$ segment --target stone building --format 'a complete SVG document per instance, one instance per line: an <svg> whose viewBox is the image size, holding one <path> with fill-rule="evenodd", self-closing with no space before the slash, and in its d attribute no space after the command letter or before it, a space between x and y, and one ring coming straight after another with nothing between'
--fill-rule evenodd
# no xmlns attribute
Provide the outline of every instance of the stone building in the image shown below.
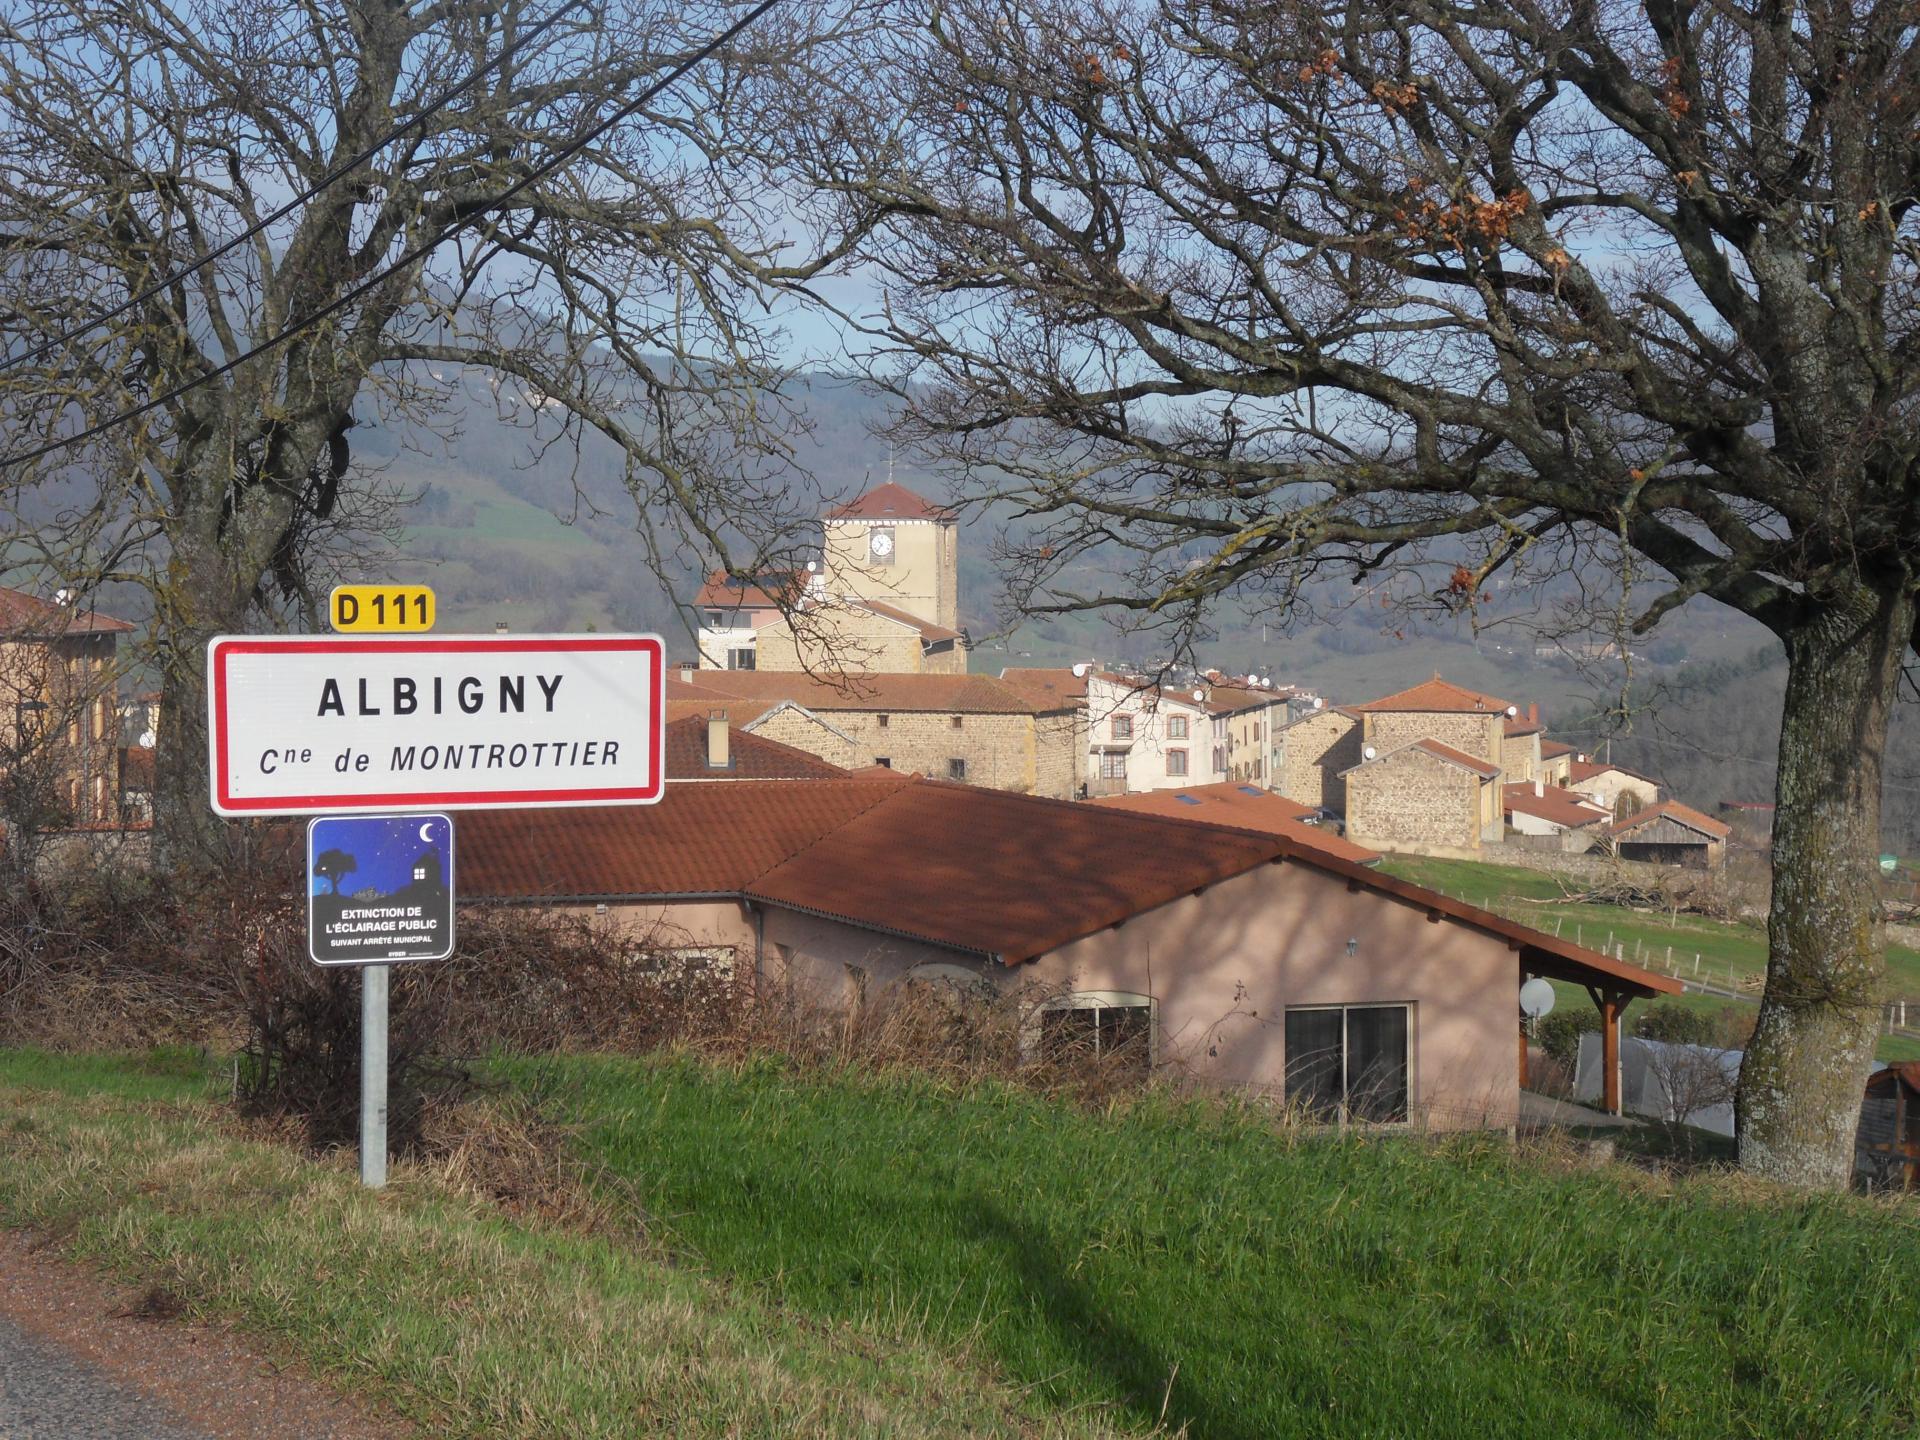
<svg viewBox="0 0 1920 1440"><path fill-rule="evenodd" d="M35 814L35 824L85 827L116 824L120 821L120 714L117 702L118 642L134 626L92 610L0 587L0 764L14 781L33 776L41 783L14 792Z"/></svg>
<svg viewBox="0 0 1920 1440"><path fill-rule="evenodd" d="M800 572L750 578L710 575L695 598L700 669L954 674L965 673L967 642L959 627L957 522L952 513L890 480L823 516L821 560Z"/></svg>
<svg viewBox="0 0 1920 1440"><path fill-rule="evenodd" d="M1313 808L1325 808L1341 814L1346 810L1345 772L1361 763L1362 731L1360 715L1348 707L1325 707L1288 722L1276 730L1272 774L1272 787L1287 798Z"/></svg>
<svg viewBox="0 0 1920 1440"><path fill-rule="evenodd" d="M1083 738L1080 707L1071 701L1031 697L991 676L956 674L849 674L832 678L799 672L683 671L668 686L668 715L721 712L738 728L813 753L829 763L856 771L876 766L1021 793L1069 799L1078 793Z"/></svg>
<svg viewBox="0 0 1920 1440"><path fill-rule="evenodd" d="M1396 749L1368 757L1343 775L1347 785L1346 834L1353 842L1370 849L1477 858L1485 844L1499 844L1503 831L1499 769L1488 761L1424 737L1410 741Z"/></svg>

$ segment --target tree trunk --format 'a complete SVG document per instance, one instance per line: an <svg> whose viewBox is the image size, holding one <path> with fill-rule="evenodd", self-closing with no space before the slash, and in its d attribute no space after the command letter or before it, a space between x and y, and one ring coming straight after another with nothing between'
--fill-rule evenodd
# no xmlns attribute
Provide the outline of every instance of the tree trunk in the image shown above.
<svg viewBox="0 0 1920 1440"><path fill-rule="evenodd" d="M1884 750L1898 680L1914 619L1913 599L1897 587L1884 595L1862 590L1847 604L1829 606L1783 637L1789 663L1778 764L1767 980L1756 1029L1742 1063L1737 1104L1740 1163L1744 1168L1799 1187L1841 1188L1848 1185L1865 1076L1875 1047L1884 970L1884 927L1875 883Z"/></svg>

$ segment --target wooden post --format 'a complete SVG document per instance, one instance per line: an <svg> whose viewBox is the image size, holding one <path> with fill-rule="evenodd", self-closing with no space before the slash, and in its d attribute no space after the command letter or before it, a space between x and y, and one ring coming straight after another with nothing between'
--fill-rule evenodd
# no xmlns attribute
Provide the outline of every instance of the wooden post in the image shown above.
<svg viewBox="0 0 1920 1440"><path fill-rule="evenodd" d="M1621 1058L1621 1020L1623 1007L1617 994L1607 993L1601 997L1602 1039L1603 1101L1606 1113L1617 1116L1622 1113Z"/></svg>
<svg viewBox="0 0 1920 1440"><path fill-rule="evenodd" d="M1523 1014L1519 1024L1518 1080L1520 1089L1526 1090L1529 1080L1529 1065L1528 1040L1526 1019Z"/></svg>

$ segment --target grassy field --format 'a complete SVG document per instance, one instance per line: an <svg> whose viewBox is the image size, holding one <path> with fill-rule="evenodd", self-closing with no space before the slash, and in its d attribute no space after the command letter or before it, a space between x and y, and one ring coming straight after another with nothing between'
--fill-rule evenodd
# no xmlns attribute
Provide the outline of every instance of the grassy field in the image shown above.
<svg viewBox="0 0 1920 1440"><path fill-rule="evenodd" d="M1552 875L1535 868L1429 857L1391 856L1380 867L1398 877L1434 888L1534 926L1597 949L1623 947L1625 958L1665 972L1670 951L1681 979L1697 977L1724 988L1739 988L1743 979L1756 1001L1766 962L1766 937L1759 925L1722 922L1698 916L1667 917L1612 905L1553 903L1564 892ZM1887 995L1920 998L1920 952L1895 944L1888 949ZM1907 1036L1882 1034L1875 1050L1878 1058L1889 1061L1920 1059L1920 1041ZM1737 1002L1712 994L1693 993L1660 1002L1711 1011ZM1558 1006L1591 1006L1591 1001L1578 986L1556 983ZM1911 1017L1920 1024L1920 1008Z"/></svg>
<svg viewBox="0 0 1920 1440"><path fill-rule="evenodd" d="M415 1421L428 1436L1100 1436L1113 1433L1099 1413L1060 1414L951 1345L933 1344L904 1328L882 1333L821 1322L670 1259L632 1233L595 1234L509 1217L486 1198L419 1167L399 1165L387 1192L361 1190L347 1158L326 1164L237 1133L210 1098L218 1086L197 1057L71 1058L0 1049L0 1224L37 1229L132 1282L164 1286L200 1315L224 1320Z"/></svg>
<svg viewBox="0 0 1920 1440"><path fill-rule="evenodd" d="M497 1063L497 1075L577 1123L576 1144L605 1167L610 1223L589 1234L519 1218L419 1167L398 1166L388 1192L359 1191L346 1162L318 1163L235 1131L193 1056L76 1060L0 1050L0 1222L52 1231L78 1253L177 1294L378 1395L437 1435L1094 1435L1164 1431L1234 1440L1287 1436L1820 1436L1907 1434L1919 1421L1919 1211L1850 1197L1788 1199L1727 1176L1666 1180L1514 1150L1499 1137L1319 1139L1277 1131L1264 1113L1155 1098L1098 1112L999 1085L956 1090L926 1078L799 1070L772 1060L732 1067L681 1057Z"/></svg>
<svg viewBox="0 0 1920 1440"><path fill-rule="evenodd" d="M1726 1178L1651 1184L1615 1172L1556 1168L1485 1137L1462 1141L1289 1139L1258 1114L1155 1102L1094 1116L1012 1089L950 1093L929 1080L798 1074L770 1061L735 1070L670 1060L551 1062L511 1071L570 1113L592 1155L625 1181L664 1239L695 1263L822 1323L920 1330L983 1355L1066 1413L1098 1412L1232 1440L1277 1436L1878 1434L1904 1431L1920 1420L1920 1300L1909 1281L1920 1250L1915 1214L1854 1199L1779 1200Z"/></svg>

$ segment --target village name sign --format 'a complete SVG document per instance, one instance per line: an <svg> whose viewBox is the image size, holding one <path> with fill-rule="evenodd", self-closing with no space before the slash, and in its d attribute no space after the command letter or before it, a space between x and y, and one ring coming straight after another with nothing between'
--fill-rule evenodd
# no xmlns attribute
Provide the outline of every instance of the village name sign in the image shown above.
<svg viewBox="0 0 1920 1440"><path fill-rule="evenodd" d="M649 803L661 795L665 652L660 637L643 635L488 636L218 637L209 644L209 747L213 809L226 816L346 813L409 808L478 808Z"/></svg>

